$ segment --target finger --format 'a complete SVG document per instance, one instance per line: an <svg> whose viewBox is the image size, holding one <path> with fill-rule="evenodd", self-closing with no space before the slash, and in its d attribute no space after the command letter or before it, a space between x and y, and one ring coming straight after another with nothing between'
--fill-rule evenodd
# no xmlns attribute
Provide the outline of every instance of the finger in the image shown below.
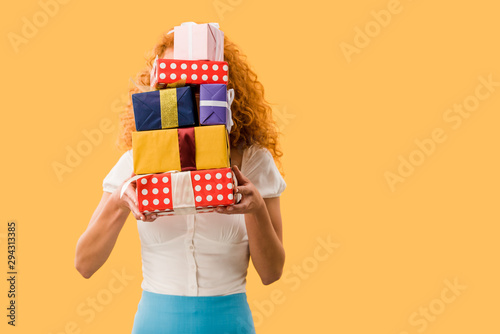
<svg viewBox="0 0 500 334"><path fill-rule="evenodd" d="M245 184L250 182L241 172L237 166L235 165L233 165L233 171L239 184Z"/></svg>
<svg viewBox="0 0 500 334"><path fill-rule="evenodd" d="M125 195L131 200L133 201L133 203L137 206L138 204L136 192L133 188L129 186L125 191Z"/></svg>
<svg viewBox="0 0 500 334"><path fill-rule="evenodd" d="M241 205L235 206L237 205L232 205L225 207L218 207L216 210L217 213L226 214L241 214L246 213L248 206L248 205L244 204L246 205Z"/></svg>
<svg viewBox="0 0 500 334"><path fill-rule="evenodd" d="M152 222L156 220L157 216L157 214L155 213L151 214L144 216L146 217L145 221L148 222Z"/></svg>
<svg viewBox="0 0 500 334"><path fill-rule="evenodd" d="M240 193L241 195L246 196L250 195L252 193L251 189L247 186L243 186L245 185L241 186L237 186L235 190L236 193Z"/></svg>
<svg viewBox="0 0 500 334"><path fill-rule="evenodd" d="M227 214L231 214L232 212L232 210L228 210L230 206L220 206L215 209L215 211L218 213Z"/></svg>
<svg viewBox="0 0 500 334"><path fill-rule="evenodd" d="M249 205L247 202L243 201L242 202L228 206L228 212L237 213L243 213L248 211Z"/></svg>
<svg viewBox="0 0 500 334"><path fill-rule="evenodd" d="M133 188L136 188L137 182L137 180L132 180L134 181L130 181L129 185L132 185ZM127 181L131 179L135 176L137 175L133 172L132 172L131 176Z"/></svg>
<svg viewBox="0 0 500 334"><path fill-rule="evenodd" d="M125 200L129 207L132 213L137 220L143 220L143 222L146 218L145 215L140 212L137 206L129 197L125 197Z"/></svg>

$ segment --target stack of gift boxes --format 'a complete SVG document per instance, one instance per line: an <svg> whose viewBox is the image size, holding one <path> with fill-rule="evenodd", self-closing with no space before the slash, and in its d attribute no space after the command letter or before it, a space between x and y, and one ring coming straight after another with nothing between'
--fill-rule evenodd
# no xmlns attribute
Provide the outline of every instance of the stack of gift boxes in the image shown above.
<svg viewBox="0 0 500 334"><path fill-rule="evenodd" d="M235 204L235 178L230 166L230 153L229 134L232 124L230 106L235 92L227 89L228 75L228 64L224 61L224 35L216 24L204 24L184 23L174 28L174 59L156 59L151 73L151 91L132 95L135 122L137 131L132 133L134 171L136 175L138 204L140 211L147 214L153 212L160 214L186 214L211 211L216 207Z"/></svg>

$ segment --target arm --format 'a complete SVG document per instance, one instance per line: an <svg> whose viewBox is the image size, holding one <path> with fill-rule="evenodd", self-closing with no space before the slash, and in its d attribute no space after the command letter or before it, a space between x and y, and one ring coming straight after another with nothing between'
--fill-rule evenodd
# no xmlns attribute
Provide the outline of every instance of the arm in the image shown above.
<svg viewBox="0 0 500 334"><path fill-rule="evenodd" d="M85 232L81 236L77 242L75 258L75 266L82 276L89 279L107 260L116 242L118 236L131 210L136 218L146 221L152 221L156 218L156 214L146 217L138 211L136 202L135 183L131 183L121 199L120 197L121 185L117 190L112 193L106 192L103 193L101 200L93 214Z"/></svg>
<svg viewBox="0 0 500 334"><path fill-rule="evenodd" d="M250 252L253 263L264 285L268 285L276 281L281 277L285 260L285 253L282 242L282 225L280 207L280 200L278 196L277 198L263 199L264 204L252 213L245 214L245 219L249 241Z"/></svg>
<svg viewBox="0 0 500 334"><path fill-rule="evenodd" d="M282 224L279 198L263 199L255 186L243 175L235 165L233 169L240 185L236 188L236 192L242 193L242 202L225 208L219 207L216 212L230 214L245 214L245 219L249 241L250 254L254 265L263 283L267 285L272 283L280 278L283 270L285 258L285 253L282 242Z"/></svg>

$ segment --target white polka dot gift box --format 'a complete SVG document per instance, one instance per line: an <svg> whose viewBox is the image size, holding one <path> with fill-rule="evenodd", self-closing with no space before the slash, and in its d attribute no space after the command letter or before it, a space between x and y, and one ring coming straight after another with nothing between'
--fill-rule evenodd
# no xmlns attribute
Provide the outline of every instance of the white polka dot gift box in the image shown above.
<svg viewBox="0 0 500 334"><path fill-rule="evenodd" d="M228 62L218 61L187 60L165 59L156 59L153 65L150 81L153 88L157 89L161 89L169 87L178 87L187 84L227 84L228 80Z"/></svg>
<svg viewBox="0 0 500 334"><path fill-rule="evenodd" d="M168 214L192 214L198 212L202 212L213 211L216 206L227 206L235 203L235 196L234 191L237 182L231 168L222 168L220 169L204 170L181 172L170 172L166 173L145 175L137 179L137 193L139 210L144 213L148 213L155 212L161 215Z"/></svg>

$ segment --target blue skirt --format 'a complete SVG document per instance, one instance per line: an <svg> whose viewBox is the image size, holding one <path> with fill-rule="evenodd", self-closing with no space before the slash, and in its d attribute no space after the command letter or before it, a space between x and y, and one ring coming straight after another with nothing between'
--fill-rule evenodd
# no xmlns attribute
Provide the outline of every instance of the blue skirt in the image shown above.
<svg viewBox="0 0 500 334"><path fill-rule="evenodd" d="M245 293L241 293L223 296L183 296L159 294L143 290L135 317L132 334L239 334L255 334L254 324Z"/></svg>

